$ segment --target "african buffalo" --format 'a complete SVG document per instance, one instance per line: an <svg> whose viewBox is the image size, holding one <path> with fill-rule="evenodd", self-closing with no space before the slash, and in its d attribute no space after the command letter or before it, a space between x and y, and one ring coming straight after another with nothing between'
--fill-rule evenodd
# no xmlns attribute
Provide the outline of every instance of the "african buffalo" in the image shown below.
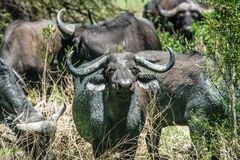
<svg viewBox="0 0 240 160"><path fill-rule="evenodd" d="M97 156L120 141L125 136L130 136L126 139L133 145L127 143L119 148L129 152L126 154L133 156L136 148L137 138L130 141L131 138L138 137L144 123L147 110L147 104L150 99L149 92L156 97L156 105L149 106L149 109L154 110L154 115L158 118L152 123L155 133L148 133L146 138L149 152L154 159L160 159L158 152L159 144L162 128L172 125L188 125L190 128L190 133L194 144L198 150L199 139L193 137L197 135L200 138L205 137L210 150L212 138L205 126L207 124L214 127L216 123L221 125L222 120L228 118L222 103L224 95L215 86L205 71L206 65L215 65L212 60L207 61L201 54L177 54L175 66L167 72L159 74L152 72L153 68L160 69L160 67L148 67L145 65L152 64L148 61L139 60L139 56L151 60L160 60L161 64L169 60L169 56L159 51L143 51L136 54L116 54L106 55L93 61L76 68L70 64L71 55L68 59L68 67L72 74L79 79L85 77L81 83L79 80L75 83L75 95L73 105L73 114L75 123L78 131L85 139L92 143L94 154ZM198 123L198 118L208 123ZM143 66L143 68L136 67L136 65ZM128 149L133 147L133 151ZM106 138L106 141L102 140Z"/></svg>
<svg viewBox="0 0 240 160"><path fill-rule="evenodd" d="M202 18L204 10L203 9L198 3L194 2L194 0L150 0L145 6L144 12L143 13L143 17L149 19L154 23L156 28L160 25L164 31L168 31L172 33L179 33L183 35L187 38L189 39L193 39L193 32L191 27L192 27L193 22L198 21ZM169 24L172 23L173 25Z"/></svg>
<svg viewBox="0 0 240 160"><path fill-rule="evenodd" d="M16 133L18 140L19 145L23 146L28 152L30 152L34 159L37 158L43 159L43 157L47 156L51 156L49 153L49 146L52 138L53 138L56 131L56 125L58 118L62 115L66 108L65 105L62 110L52 116L49 120L45 118L42 114L36 111L32 105L27 99L22 90L18 85L12 72L9 66L0 58L0 118L0 122L7 125ZM31 136L37 137L37 139L32 138Z"/></svg>
<svg viewBox="0 0 240 160"><path fill-rule="evenodd" d="M135 54L127 52L104 55L92 61L75 68L71 61L73 51L69 56L67 60L67 65L69 70L73 75L76 78L79 83L75 82L75 86L73 104L73 117L77 130L84 139L91 143L95 157L97 157L104 153L107 149L111 149L117 146L120 151L126 152L124 158L129 159L133 159L136 151L139 135L144 125L146 115L146 111L149 100L148 96L151 91L155 91L158 86L158 83L154 76L142 72L140 66L150 71L161 73L168 71L174 64L174 52L169 48L170 58L167 64L158 65L151 62L142 57L140 57Z"/></svg>
<svg viewBox="0 0 240 160"><path fill-rule="evenodd" d="M55 22L48 20L40 20L36 21L16 21L10 24L6 30L0 49L0 57L12 68L21 75L25 75L25 79L34 80L39 80L39 75L43 74L44 65L44 61L46 57L46 49L48 48L50 54L47 55L51 62L50 66L56 66L58 63L58 59L60 56L60 54L64 54L63 49L61 34L56 26L56 32L55 30L52 41L44 42L43 29L50 25L55 26Z"/></svg>
<svg viewBox="0 0 240 160"><path fill-rule="evenodd" d="M74 48L75 54L73 59L81 62L85 60L92 60L103 55L104 53L109 52L118 52L118 46L123 45L126 51L135 52L145 50L161 50L161 47L159 39L155 31L151 25L142 19L138 19L128 12L126 12L115 18L111 20L107 20L103 22L88 26L83 24L71 24L63 23L61 19L61 15L63 11L62 9L58 14L57 18L57 22L59 29L62 33L65 39L72 41Z"/></svg>
<svg viewBox="0 0 240 160"><path fill-rule="evenodd" d="M206 72L206 67L215 65L211 59L206 60L204 56L198 53L194 54L176 54L176 61L174 67L166 73L158 74L156 75L161 89L157 94L158 102L155 112L157 119L153 122L153 126L156 133L149 133L147 136L149 151L153 157L154 154L156 159L160 158L158 154L159 144L162 128L172 125L188 125L190 129L190 135L197 150L201 150L198 144L204 141L196 138L205 137L210 149L211 145L211 140L215 138L210 136L206 128L207 124L214 127L214 125L220 123L227 118L227 114L222 103L225 95L217 88L211 80ZM167 61L169 57L165 54L153 51L151 52L138 53L152 59L160 57L161 62L163 63ZM202 119L204 123L197 123L201 121ZM152 141L148 140L152 139Z"/></svg>

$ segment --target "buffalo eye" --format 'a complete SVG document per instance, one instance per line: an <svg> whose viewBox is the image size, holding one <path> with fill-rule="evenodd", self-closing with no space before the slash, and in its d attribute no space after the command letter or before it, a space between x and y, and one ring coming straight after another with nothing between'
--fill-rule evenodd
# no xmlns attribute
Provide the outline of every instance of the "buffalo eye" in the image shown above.
<svg viewBox="0 0 240 160"><path fill-rule="evenodd" d="M184 12L179 12L177 16L179 17L177 18L184 18L185 15Z"/></svg>
<svg viewBox="0 0 240 160"><path fill-rule="evenodd" d="M136 75L141 71L136 67L132 68L131 69L132 74Z"/></svg>
<svg viewBox="0 0 240 160"><path fill-rule="evenodd" d="M198 19L199 18L199 14L196 12L192 12L192 15L193 19Z"/></svg>
<svg viewBox="0 0 240 160"><path fill-rule="evenodd" d="M110 75L115 74L113 73L117 70L116 69L110 68L109 70L108 68L108 72L107 70L108 74L112 74Z"/></svg>

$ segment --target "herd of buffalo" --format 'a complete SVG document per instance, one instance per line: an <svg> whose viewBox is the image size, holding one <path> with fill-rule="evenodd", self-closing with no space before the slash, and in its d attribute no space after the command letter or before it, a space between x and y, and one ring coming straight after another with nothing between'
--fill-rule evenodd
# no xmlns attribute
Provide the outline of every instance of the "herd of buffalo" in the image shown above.
<svg viewBox="0 0 240 160"><path fill-rule="evenodd" d="M44 49L48 44L51 48L51 61L48 65L48 70L65 62L69 72L73 76L74 92L72 106L74 123L81 137L92 144L93 153L96 158L100 156L107 150L117 146L119 151L125 152L122 159L134 159L140 134L144 126L149 109L153 109L157 119L152 123L155 133L148 132L146 136L148 151L152 159L165 159L158 154L161 132L164 127L172 125L189 125L191 135L205 136L210 145L212 137L207 137L204 126L194 126L193 119L198 118L200 109L203 117L211 124L215 124L215 118L226 118L226 113L221 105L224 97L212 82L205 70L206 65L214 65L214 61L205 59L203 55L199 53L176 54L173 49L168 47L168 52L162 51L161 40L154 29L161 26L161 31L182 35L190 40L194 40L194 32L191 27L192 23L201 19L206 11L204 4L200 4L192 0L150 0L145 6L143 17L136 17L130 12L123 13L115 18L98 23L94 22L93 17L89 14L92 24L72 23L63 22L61 18L64 10L59 11L55 21L48 20L28 21L19 20L12 23L7 28L0 47L0 121L10 127L16 134L18 139L22 139L21 144L26 150L30 152L33 158L44 159L54 159L54 155L50 151L49 146L57 128L57 121L66 109L65 104L60 111L47 118L37 111L28 100L17 80L22 79L27 83L40 80L43 73L46 54ZM56 27L54 38L49 44L44 43L42 30L51 24ZM28 134L36 134L41 137L38 141L31 142L32 138L21 138ZM63 51L70 45L73 49L68 55ZM124 51L119 51L118 46L124 43ZM218 155L213 155L211 159L218 159ZM192 139L196 147L198 142ZM126 142L119 145L124 138ZM152 102L154 98L154 106Z"/></svg>

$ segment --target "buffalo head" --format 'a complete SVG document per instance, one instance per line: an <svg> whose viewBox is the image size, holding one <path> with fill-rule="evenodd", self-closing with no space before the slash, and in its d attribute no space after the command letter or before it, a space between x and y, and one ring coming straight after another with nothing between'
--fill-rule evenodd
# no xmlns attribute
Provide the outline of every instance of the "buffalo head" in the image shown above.
<svg viewBox="0 0 240 160"><path fill-rule="evenodd" d="M201 19L204 11L198 4L191 1L188 1L180 3L173 8L168 10L163 9L163 8L160 3L157 5L157 9L159 13L159 15L165 18L170 20L173 23L174 27L174 31L184 35L189 39L193 39L193 33L191 29L193 22L197 21Z"/></svg>
<svg viewBox="0 0 240 160"><path fill-rule="evenodd" d="M148 75L144 76L144 73L141 73L141 69L139 68L140 66L154 72L162 73L168 71L174 64L175 60L174 51L170 48L168 48L170 54L170 58L168 63L163 65L155 64L144 58L130 53L129 52L123 53L118 54L104 55L86 64L84 64L78 67L74 67L71 62L71 57L72 59L73 52L70 53L67 59L67 64L68 68L73 75L78 76L86 76L91 74L102 68L104 68L104 76L107 82L113 90L119 90L117 91L126 90L131 90L131 88L133 84L136 80L144 80L151 79L152 77Z"/></svg>

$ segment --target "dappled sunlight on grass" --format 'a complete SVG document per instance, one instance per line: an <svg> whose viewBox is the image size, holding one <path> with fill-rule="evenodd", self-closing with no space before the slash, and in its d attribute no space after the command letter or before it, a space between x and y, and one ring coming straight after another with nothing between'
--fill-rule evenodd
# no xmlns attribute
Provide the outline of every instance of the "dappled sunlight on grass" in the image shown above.
<svg viewBox="0 0 240 160"><path fill-rule="evenodd" d="M142 16L142 13L144 9L144 5L146 4L147 0L113 0L115 5L118 6L123 10L127 10L133 13L138 16Z"/></svg>

